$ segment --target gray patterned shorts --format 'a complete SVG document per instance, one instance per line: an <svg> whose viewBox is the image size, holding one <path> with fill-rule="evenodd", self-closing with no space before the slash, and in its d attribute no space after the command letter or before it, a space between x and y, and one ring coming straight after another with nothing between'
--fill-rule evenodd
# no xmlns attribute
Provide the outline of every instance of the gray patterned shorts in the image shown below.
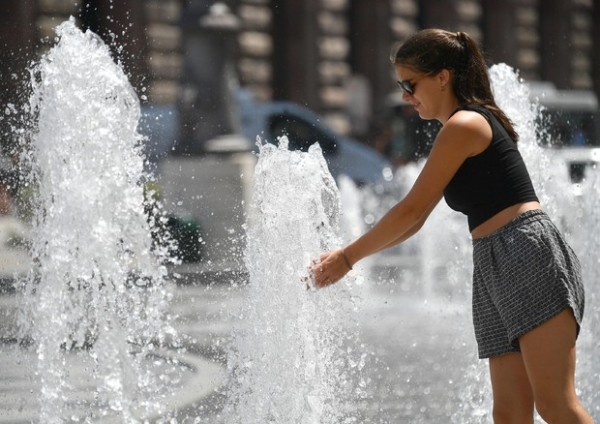
<svg viewBox="0 0 600 424"><path fill-rule="evenodd" d="M577 324L578 334L584 310L584 293L580 264L575 254L545 212L536 209L524 213L489 236L473 240L473 320L480 359L520 351L518 338L568 308L572 308Z"/></svg>

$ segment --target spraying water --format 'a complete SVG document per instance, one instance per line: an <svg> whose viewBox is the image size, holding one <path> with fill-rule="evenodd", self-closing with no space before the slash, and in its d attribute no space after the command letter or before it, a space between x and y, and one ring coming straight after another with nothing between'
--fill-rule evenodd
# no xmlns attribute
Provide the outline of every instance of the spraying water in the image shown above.
<svg viewBox="0 0 600 424"><path fill-rule="evenodd" d="M92 32L81 33L72 20L57 26L57 43L32 70L32 94L30 107L35 129L25 162L32 169L27 182L37 188L32 251L34 266L23 283L22 334L37 354L37 376L41 388L39 396L39 423L62 423L67 417L75 421L95 422L110 416L118 422L131 423L159 411L161 390L169 379L168 363L160 354L160 349L173 334L166 317L170 288L166 279L167 248L153 242L151 233L157 231L157 224L145 211L142 139L137 129L140 112L139 101L122 69L113 62L107 46ZM73 361L85 363L88 375L71 375L69 368ZM87 379L86 388L90 393L85 395L78 378Z"/></svg>
<svg viewBox="0 0 600 424"><path fill-rule="evenodd" d="M225 422L250 424L281 423L325 424L362 422L353 403L364 396L365 381L361 375L367 356L356 347L356 324L352 315L355 299L352 286L346 281L316 292L307 287L307 268L320 253L338 246L340 204L339 193L325 163L320 147L313 145L307 153L288 150L287 138L282 138L278 147L268 144L259 144L260 152L255 172L254 192L248 220L248 241L246 263L249 273L249 286L244 308L240 317L241 327L235 336L229 363L234 382L229 396Z"/></svg>
<svg viewBox="0 0 600 424"><path fill-rule="evenodd" d="M596 417L600 411L600 365L597 357L600 347L600 300L598 296L600 289L599 255L588 253L600 250L600 240L595 235L599 227L597 212L600 202L598 180L600 176L597 167L588 167L585 179L581 185L576 185L570 182L566 160L560 157L560 152L541 147L541 142L548 136L543 122L538 119L540 115L540 107L535 101L528 103L529 93L527 88L512 69L505 65L497 65L490 71L499 105L513 121L523 141L520 148L531 174L543 207L562 230L580 259L586 291L586 306L582 330L578 342L578 361L577 386L581 394L582 401L588 410Z"/></svg>
<svg viewBox="0 0 600 424"><path fill-rule="evenodd" d="M93 33L81 33L70 21L57 28L58 43L35 68L31 109L37 123L28 160L32 170L29 182L39 189L32 250L35 266L23 285L22 333L36 354L39 384L39 423L96 422L106 419L130 424L160 411L162 389L175 374L159 348L175 335L166 316L170 291L163 264L169 255L150 239L157 225L144 214L143 161L137 124L140 115L138 100L121 69L111 59L107 48ZM223 416L226 423L365 423L364 406L373 386L367 350L356 337L359 286L354 277L321 291L306 290L307 266L320 253L339 246L340 195L317 145L306 153L289 151L284 138L278 147L262 143L255 174L255 189L247 223L248 243L245 257L250 280L227 362L232 380ZM585 405L598 416L600 369L594 355L600 348L600 319L597 254L598 240L591 236L598 228L598 171L591 170L576 193L569 181L565 166L536 143L543 129L535 125L539 111L513 69L497 65L490 70L496 98L521 133L520 148L546 210L563 229L582 261L587 287L586 315L579 345L578 386ZM412 287L421 285L426 298L440 297L445 301L463 303L470 290L470 243L464 219L441 203L421 232L401 254L420 255ZM460 355L473 355L473 365L466 369L459 393L452 396L452 422L463 424L490 421L491 399L485 362L477 362L471 346L466 346ZM77 360L90 370L86 397L74 391L77 376L70 375L69 367ZM351 223L347 232L356 237L357 215L348 211ZM409 167L407 180L414 180L418 167ZM408 397L413 396L411 384L406 382Z"/></svg>

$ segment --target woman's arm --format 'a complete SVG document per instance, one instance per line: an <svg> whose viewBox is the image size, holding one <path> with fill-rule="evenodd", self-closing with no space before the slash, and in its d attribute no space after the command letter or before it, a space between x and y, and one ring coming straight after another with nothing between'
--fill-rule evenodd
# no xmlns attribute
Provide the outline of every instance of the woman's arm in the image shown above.
<svg viewBox="0 0 600 424"><path fill-rule="evenodd" d="M397 245L407 240L419 231L422 227L430 214L437 205L441 199L441 198L433 202L430 207L417 223L408 230L398 237L393 241L387 245L383 247L380 251Z"/></svg>
<svg viewBox="0 0 600 424"><path fill-rule="evenodd" d="M430 213L443 195L443 191L463 162L469 157L481 152L489 145L492 136L490 127L484 117L477 113L468 111L459 111L440 130L425 166L407 196L391 209L379 222L363 235L342 249L338 249L320 256L321 261L311 269L315 281L318 286L330 285L344 276L349 270L347 262L351 266L365 257L405 240L418 231Z"/></svg>

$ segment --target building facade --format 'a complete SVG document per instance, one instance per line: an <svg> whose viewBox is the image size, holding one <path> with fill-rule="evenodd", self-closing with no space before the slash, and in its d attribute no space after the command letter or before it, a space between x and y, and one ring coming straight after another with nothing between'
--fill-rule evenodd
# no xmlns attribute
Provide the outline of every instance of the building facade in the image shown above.
<svg viewBox="0 0 600 424"><path fill-rule="evenodd" d="M360 134L381 107L387 94L395 87L389 57L393 44L401 42L417 29L431 27L467 32L480 42L491 63L503 62L517 69L525 80L548 80L559 88L593 90L600 95L600 67L595 59L600 56L600 0L242 0L230 0L227 4L239 21L239 30L228 35L235 40L235 66L240 84L249 89L259 100L286 99L303 104L323 114L334 127L342 132ZM177 102L182 93L182 77L185 65L185 45L190 29L183 26L181 21L193 11L206 11L217 2L205 0L7 0L2 3L0 32L3 56L12 58L0 63L2 75L2 103L12 103L18 78L6 76L20 74L30 58L40 54L49 43L35 42L41 39L53 40L53 27L73 15L86 27L113 41L116 56L121 60L135 87L150 102L161 104Z"/></svg>

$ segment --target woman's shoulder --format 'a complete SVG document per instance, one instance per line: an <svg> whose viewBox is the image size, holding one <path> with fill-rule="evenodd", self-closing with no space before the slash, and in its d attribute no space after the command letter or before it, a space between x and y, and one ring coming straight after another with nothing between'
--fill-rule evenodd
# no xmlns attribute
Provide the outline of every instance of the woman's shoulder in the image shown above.
<svg viewBox="0 0 600 424"><path fill-rule="evenodd" d="M461 108L454 113L446 123L442 129L446 134L457 142L469 144L471 153L473 155L480 153L488 147L493 137L493 130L488 117L478 110L473 110L469 108Z"/></svg>
<svg viewBox="0 0 600 424"><path fill-rule="evenodd" d="M487 133L487 130L491 130L490 123L489 111L482 106L467 106L458 108L455 112L452 113L445 126L457 128L461 128L467 131L483 131Z"/></svg>
<svg viewBox="0 0 600 424"><path fill-rule="evenodd" d="M470 112L481 115L489 121L493 115L492 111L484 105L474 104L465 104L467 105L462 105L457 108L451 115L451 117L461 112Z"/></svg>

